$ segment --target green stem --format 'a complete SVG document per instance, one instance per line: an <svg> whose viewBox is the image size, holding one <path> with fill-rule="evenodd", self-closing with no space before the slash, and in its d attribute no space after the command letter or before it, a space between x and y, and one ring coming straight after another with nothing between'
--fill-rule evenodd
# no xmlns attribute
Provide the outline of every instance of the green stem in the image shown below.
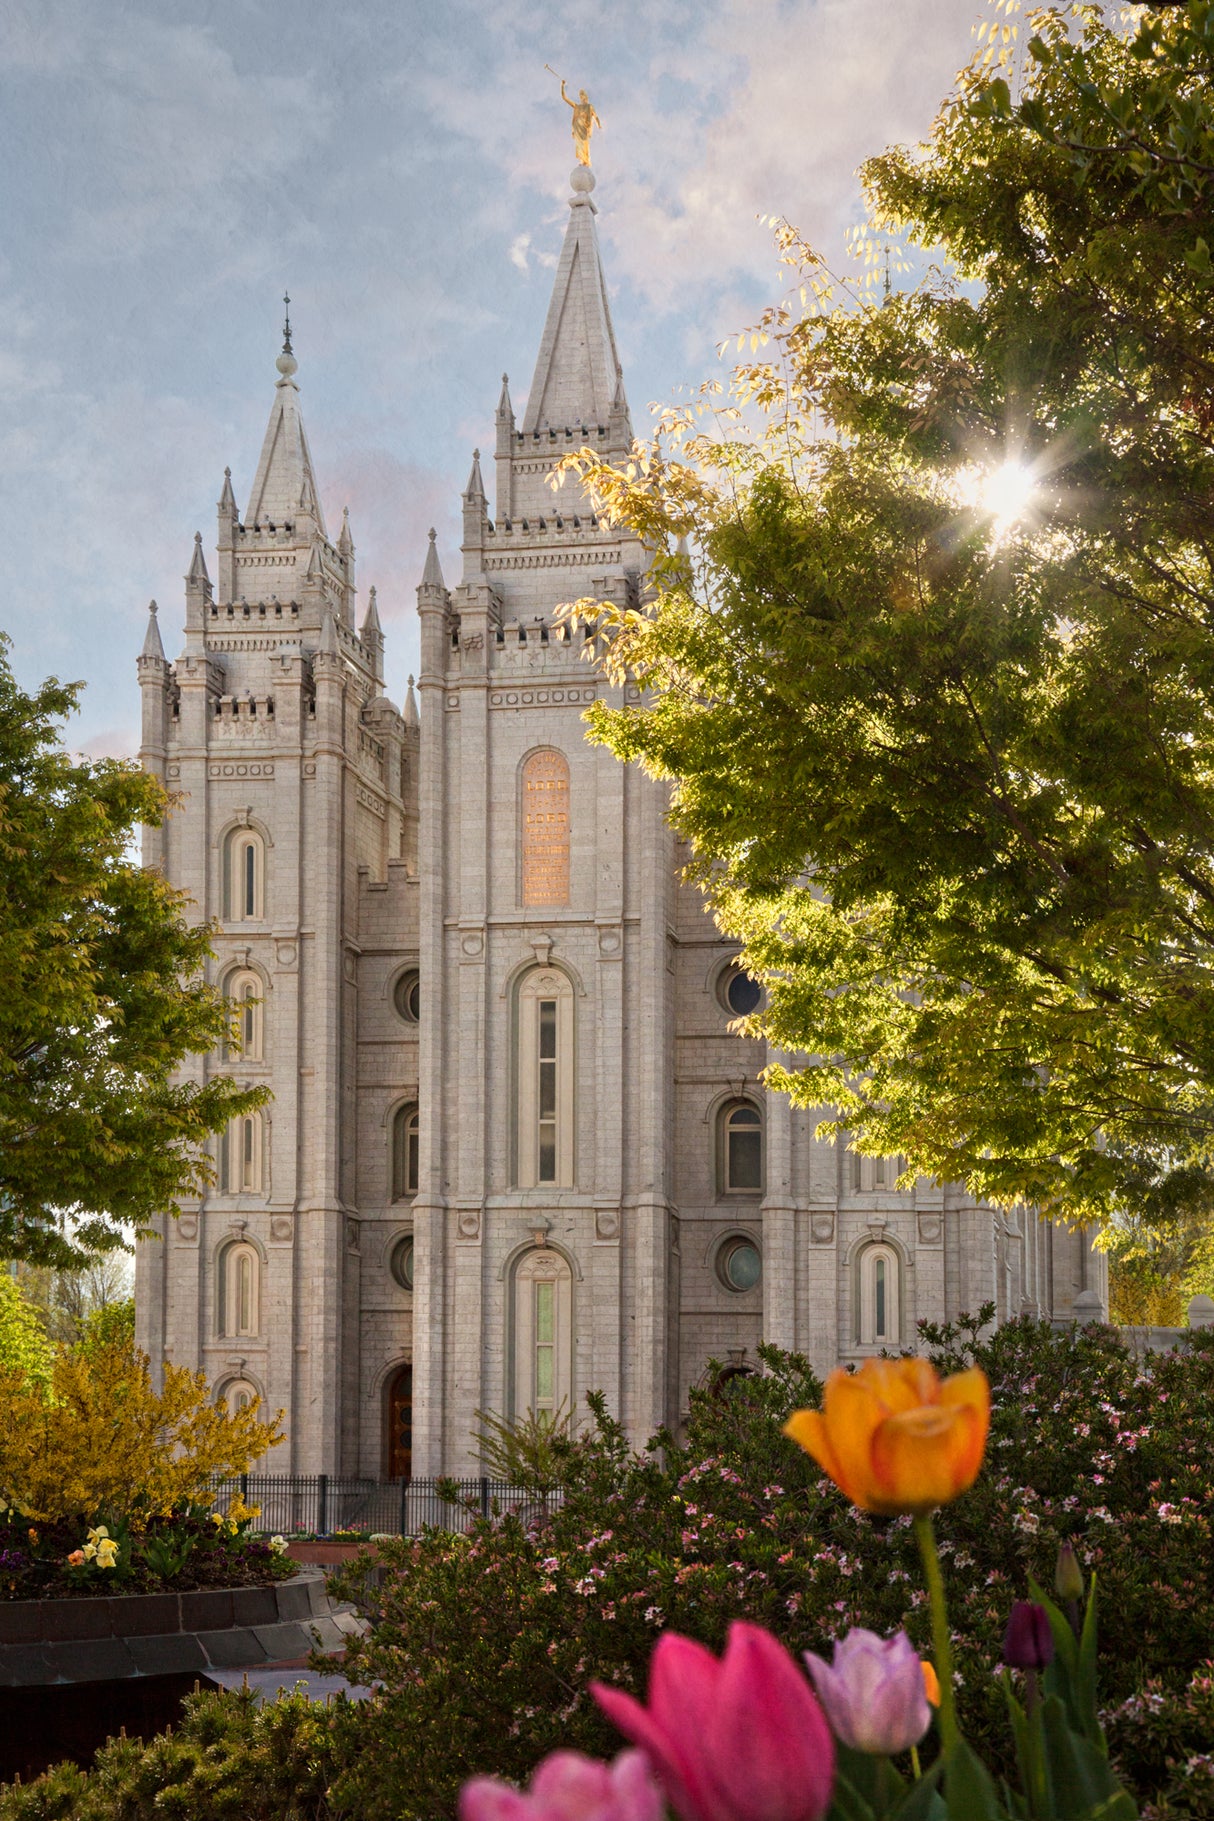
<svg viewBox="0 0 1214 1821"><path fill-rule="evenodd" d="M935 1665L940 1688L939 1725L943 1750L946 1755L961 1741L956 1713L951 1643L945 1591L930 1513L919 1513L913 1517L913 1529L919 1549L929 1596Z"/></svg>

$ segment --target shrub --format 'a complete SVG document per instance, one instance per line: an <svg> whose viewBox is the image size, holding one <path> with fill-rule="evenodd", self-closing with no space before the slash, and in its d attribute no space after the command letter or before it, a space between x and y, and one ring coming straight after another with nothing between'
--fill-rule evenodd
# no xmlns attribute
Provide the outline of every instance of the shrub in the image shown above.
<svg viewBox="0 0 1214 1821"><path fill-rule="evenodd" d="M463 1777L490 1771L523 1781L544 1753L562 1744L607 1756L618 1744L585 1692L592 1675L639 1691L656 1633L670 1627L720 1650L729 1620L743 1616L770 1627L793 1648L822 1649L856 1623L887 1633L904 1623L923 1649L929 1636L910 1524L858 1513L778 1429L791 1408L818 1402L820 1389L805 1359L764 1348L765 1376L730 1380L724 1394L695 1397L686 1441L661 1436L637 1459L596 1399L597 1435L570 1454L562 1507L530 1531L514 1516L477 1520L466 1537L437 1533L379 1545L389 1571L377 1595L374 1632L349 1650L349 1674L385 1685L378 1702L336 1716L342 1740L341 1798L371 1821L448 1814ZM975 1488L939 1514L938 1531L949 1572L966 1732L984 1749L1002 1734L1001 1697L994 1678L1009 1606L1032 1574L1049 1585L1059 1540L1072 1538L1086 1568L1100 1570L1103 1699L1122 1703L1151 1676L1176 1689L1209 1652L1208 1591L1214 1566L1214 1347L1137 1362L1107 1328L1054 1334L1041 1324L1013 1323L980 1340L980 1320L924 1332L938 1364L949 1371L976 1359L990 1376L995 1404L987 1464Z"/></svg>
<svg viewBox="0 0 1214 1821"><path fill-rule="evenodd" d="M1183 1687L1169 1689L1158 1679L1151 1679L1140 1691L1104 1716L1113 1754L1127 1780L1145 1797L1158 1792L1157 1798L1145 1812L1145 1821L1207 1821L1214 1812L1214 1662L1205 1662Z"/></svg>
<svg viewBox="0 0 1214 1821"><path fill-rule="evenodd" d="M185 1699L182 1724L148 1742L122 1736L101 1748L90 1771L63 1763L31 1782L0 1788L0 1821L339 1821L341 1811L329 1805L325 1791L335 1768L332 1717L345 1703L321 1707L299 1693L259 1706L248 1687L236 1692L197 1691Z"/></svg>
<svg viewBox="0 0 1214 1821"><path fill-rule="evenodd" d="M24 1515L41 1522L96 1517L139 1517L179 1509L206 1497L212 1476L241 1474L282 1437L279 1417L271 1425L259 1421L257 1402L234 1414L211 1402L206 1376L166 1362L162 1392L152 1386L149 1360L120 1334L115 1339L56 1352L48 1391L16 1369L0 1370L0 1403L6 1414L0 1429L0 1495Z"/></svg>

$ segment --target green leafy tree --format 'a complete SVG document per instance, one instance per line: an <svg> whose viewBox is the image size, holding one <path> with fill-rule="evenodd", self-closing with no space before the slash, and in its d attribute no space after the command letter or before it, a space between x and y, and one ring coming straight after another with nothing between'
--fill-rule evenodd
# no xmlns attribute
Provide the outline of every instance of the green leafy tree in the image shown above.
<svg viewBox="0 0 1214 1821"><path fill-rule="evenodd" d="M941 259L904 295L835 279L786 226L779 236L797 288L764 318L727 397L711 386L687 412L670 412L627 474L582 453L571 459L609 514L638 528L657 551L655 603L643 612L578 605L603 624L609 670L644 685L640 703L594 708L591 734L673 784L673 816L718 917L769 994L750 1026L794 1059L767 1076L869 1154L905 1155L910 1170L1086 1223L1122 1205L1165 1218L1214 1206L1214 3L1106 18L1098 5L1033 11L1026 47L1000 19L937 119L927 146L889 150L862 169L872 217L862 244L874 278L890 236Z"/></svg>
<svg viewBox="0 0 1214 1821"><path fill-rule="evenodd" d="M224 1002L201 976L209 951L209 927L187 922L185 896L129 858L130 841L139 824L159 824L169 807L160 785L133 764L108 760L92 763L70 756L61 743L59 724L74 709L79 687L50 680L30 695L21 690L0 650L0 974L6 986L0 1001L0 1256L71 1270L116 1247L211 1178L204 1142L231 1118L265 1098L221 1076L203 1084L177 1079L178 1066L191 1054L212 1049L226 1029Z"/></svg>
<svg viewBox="0 0 1214 1821"><path fill-rule="evenodd" d="M37 1312L23 1292L19 1283L6 1271L0 1271L0 1373L14 1373L41 1387L49 1387L55 1348L46 1334Z"/></svg>

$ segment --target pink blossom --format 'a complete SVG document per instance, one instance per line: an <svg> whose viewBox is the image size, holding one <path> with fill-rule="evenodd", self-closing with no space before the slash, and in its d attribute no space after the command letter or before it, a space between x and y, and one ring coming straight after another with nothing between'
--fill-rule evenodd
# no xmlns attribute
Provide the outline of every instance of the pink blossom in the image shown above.
<svg viewBox="0 0 1214 1821"><path fill-rule="evenodd" d="M703 1645L669 1632L657 1642L651 1661L647 1707L620 1690L595 1683L590 1687L601 1708L627 1738L647 1753L669 1801L684 1821L820 1821L830 1803L834 1774L834 1743L818 1702L791 1657L769 1632L741 1620L730 1626L724 1658L718 1660Z"/></svg>
<svg viewBox="0 0 1214 1821"><path fill-rule="evenodd" d="M557 1751L548 1756L534 1772L529 1789L523 1793L500 1779L479 1776L464 1784L459 1797L459 1821L662 1821L663 1803L644 1754L635 1750L622 1753L608 1766L572 1751Z"/></svg>
<svg viewBox="0 0 1214 1821"><path fill-rule="evenodd" d="M904 1630L887 1639L857 1626L835 1645L832 1665L810 1651L804 1656L819 1698L836 1737L853 1750L874 1755L893 1755L918 1744L928 1730L931 1718L921 1660Z"/></svg>

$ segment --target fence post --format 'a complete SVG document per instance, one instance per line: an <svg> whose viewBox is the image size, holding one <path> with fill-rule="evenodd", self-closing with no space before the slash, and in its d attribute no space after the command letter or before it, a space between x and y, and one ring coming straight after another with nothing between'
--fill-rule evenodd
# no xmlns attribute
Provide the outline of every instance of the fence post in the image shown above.
<svg viewBox="0 0 1214 1821"><path fill-rule="evenodd" d="M328 1475L322 1472L319 1476L319 1493L317 1531L319 1535L324 1536L328 1533Z"/></svg>
<svg viewBox="0 0 1214 1821"><path fill-rule="evenodd" d="M399 1533L402 1537L408 1534L408 1502L407 1504L409 1481L403 1477L401 1481L400 1494Z"/></svg>
<svg viewBox="0 0 1214 1821"><path fill-rule="evenodd" d="M486 1518L489 1514L489 1482L487 1477L482 1476L480 1480L480 1503L481 1515Z"/></svg>
<svg viewBox="0 0 1214 1821"><path fill-rule="evenodd" d="M247 1505L248 1499L248 1473L242 1473L240 1477L240 1495L242 1503Z"/></svg>

